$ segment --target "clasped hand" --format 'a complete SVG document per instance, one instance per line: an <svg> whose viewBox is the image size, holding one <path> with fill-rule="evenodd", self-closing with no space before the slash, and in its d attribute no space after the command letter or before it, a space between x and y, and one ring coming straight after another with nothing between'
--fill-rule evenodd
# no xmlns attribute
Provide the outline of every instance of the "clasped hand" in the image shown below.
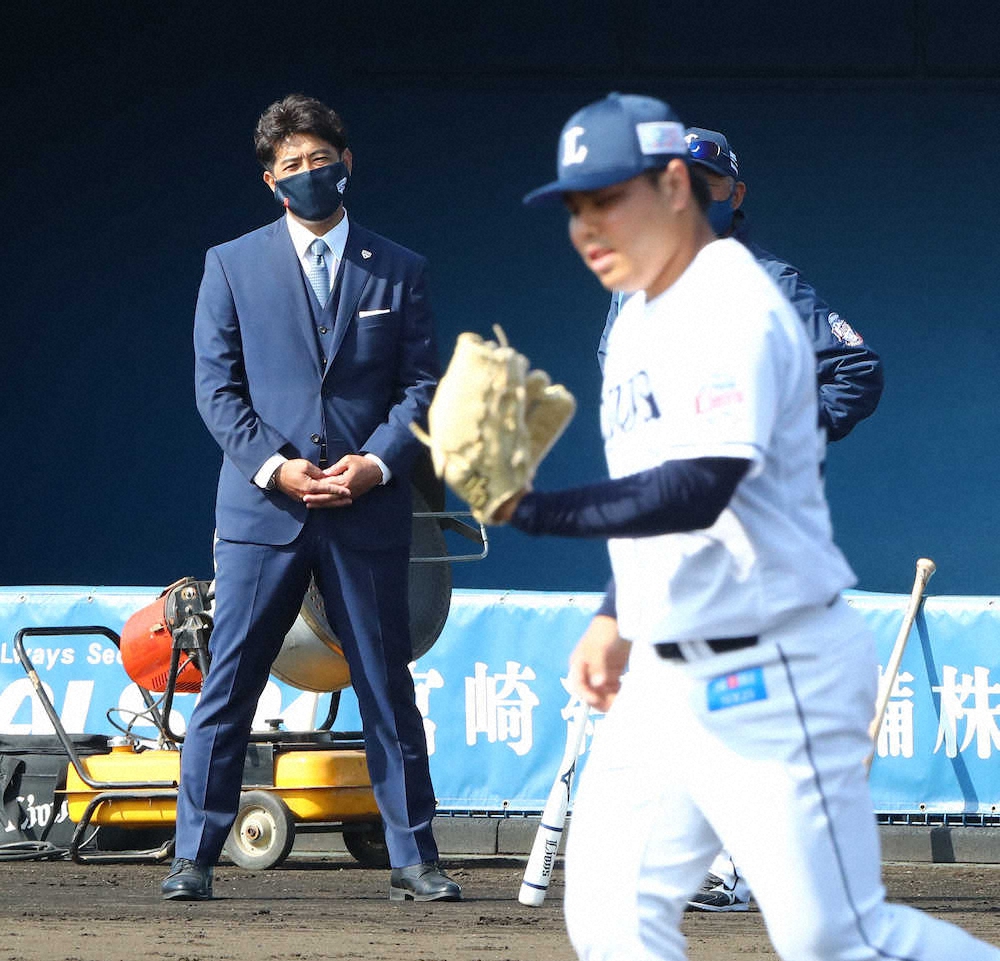
<svg viewBox="0 0 1000 961"><path fill-rule="evenodd" d="M304 459L298 458L289 460L282 464L277 479L277 486L285 494L304 503L308 508L326 508L347 506L383 481L381 470L375 462L359 454L348 454L324 470Z"/></svg>

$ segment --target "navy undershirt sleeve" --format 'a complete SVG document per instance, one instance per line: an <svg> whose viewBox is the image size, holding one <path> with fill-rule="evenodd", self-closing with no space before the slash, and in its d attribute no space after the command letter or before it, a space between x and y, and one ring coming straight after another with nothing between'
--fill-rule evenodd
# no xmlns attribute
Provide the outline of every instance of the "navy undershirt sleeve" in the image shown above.
<svg viewBox="0 0 1000 961"><path fill-rule="evenodd" d="M544 534L574 537L640 537L704 529L715 523L750 466L750 461L742 458L710 457L665 462L657 467L621 478L554 492L530 492L523 497L510 520L511 525L528 534Z"/></svg>
<svg viewBox="0 0 1000 961"><path fill-rule="evenodd" d="M605 616L613 618L617 618L616 609L616 585L613 575L609 580L606 588L604 597L594 616Z"/></svg>

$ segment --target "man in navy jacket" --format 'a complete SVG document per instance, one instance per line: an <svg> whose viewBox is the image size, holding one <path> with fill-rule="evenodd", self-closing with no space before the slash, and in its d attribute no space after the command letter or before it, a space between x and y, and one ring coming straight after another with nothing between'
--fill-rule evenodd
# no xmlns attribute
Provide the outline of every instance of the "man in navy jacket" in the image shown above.
<svg viewBox="0 0 1000 961"><path fill-rule="evenodd" d="M311 577L316 577L328 619L343 647L362 716L369 773L383 820L391 868L390 899L458 900L461 888L440 871L431 823L435 808L424 732L409 670L408 562L412 512L410 474L419 446L408 425L425 417L439 371L422 257L349 221L342 202L353 161L342 121L334 111L312 98L293 95L271 105L258 122L254 140L265 183L285 210L276 222L209 250L197 303L194 334L196 395L200 415L224 452L217 497L216 606L210 645L211 665L184 741L177 813L176 858L161 888L166 899L211 899L213 868L234 819L252 718L273 661L298 612Z"/></svg>
<svg viewBox="0 0 1000 961"><path fill-rule="evenodd" d="M692 126L687 132L688 145L693 160L708 181L713 196L708 215L715 232L722 237L734 237L747 247L797 311L812 340L817 359L820 423L825 428L827 441L837 441L846 436L859 422L873 413L879 401L883 386L881 360L846 320L828 306L795 268L751 241L748 218L742 208L747 185L739 179L738 159L724 134ZM624 295L614 294L598 351L602 370L607 338L621 307Z"/></svg>

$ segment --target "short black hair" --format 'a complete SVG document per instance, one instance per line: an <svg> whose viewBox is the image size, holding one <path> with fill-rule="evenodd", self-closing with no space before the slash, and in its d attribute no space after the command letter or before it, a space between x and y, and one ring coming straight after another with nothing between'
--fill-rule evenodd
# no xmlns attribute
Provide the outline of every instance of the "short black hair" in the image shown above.
<svg viewBox="0 0 1000 961"><path fill-rule="evenodd" d="M706 213L711 202L711 191L708 183L702 171L694 164L686 161L693 196L701 212ZM665 169L666 163L662 166L644 171L645 175L654 186L658 184L660 173Z"/></svg>
<svg viewBox="0 0 1000 961"><path fill-rule="evenodd" d="M271 104L260 117L255 128L254 137L256 157L265 169L272 170L278 147L287 138L296 134L310 134L328 142L342 154L347 146L347 134L345 125L337 113L317 99L295 93Z"/></svg>

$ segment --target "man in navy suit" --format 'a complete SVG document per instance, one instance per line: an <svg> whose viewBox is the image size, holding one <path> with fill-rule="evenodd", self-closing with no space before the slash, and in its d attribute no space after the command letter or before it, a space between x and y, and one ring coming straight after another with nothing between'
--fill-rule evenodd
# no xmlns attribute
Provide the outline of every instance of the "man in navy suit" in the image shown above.
<svg viewBox="0 0 1000 961"><path fill-rule="evenodd" d="M258 122L254 140L265 183L286 210L276 222L209 250L197 303L194 332L196 393L199 412L225 454L217 492L216 609L210 644L211 666L184 742L176 824L176 856L161 891L169 900L211 899L213 869L235 816L253 713L275 657L298 612L311 575L317 580L331 625L342 644L361 711L369 772L382 817L391 865L390 900L459 900L461 888L441 871L431 825L435 805L423 728L409 671L408 565L411 516L410 472L420 446L407 425L424 420L439 370L422 257L349 221L342 201L353 163L343 124L336 112L313 99L295 94L269 106Z"/></svg>

